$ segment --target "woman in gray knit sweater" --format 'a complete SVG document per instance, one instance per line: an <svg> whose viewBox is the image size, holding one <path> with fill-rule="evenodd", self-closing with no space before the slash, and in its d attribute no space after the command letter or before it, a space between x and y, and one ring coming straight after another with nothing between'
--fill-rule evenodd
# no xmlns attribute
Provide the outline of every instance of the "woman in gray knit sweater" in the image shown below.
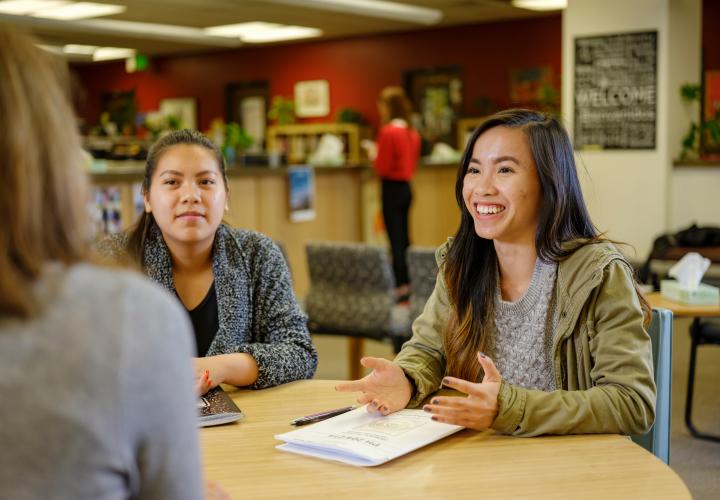
<svg viewBox="0 0 720 500"><path fill-rule="evenodd" d="M126 257L142 267L149 277L177 296L188 312L194 327L198 357L194 358L198 392L202 393L221 383L261 388L312 377L317 365L317 355L306 326L306 318L295 300L288 269L282 253L270 238L255 232L235 229L221 222L227 208L228 192L224 160L220 151L209 139L197 131L183 130L174 132L160 139L149 151L143 184L145 210L136 226L128 232L110 237L99 245L100 252L119 259Z"/></svg>

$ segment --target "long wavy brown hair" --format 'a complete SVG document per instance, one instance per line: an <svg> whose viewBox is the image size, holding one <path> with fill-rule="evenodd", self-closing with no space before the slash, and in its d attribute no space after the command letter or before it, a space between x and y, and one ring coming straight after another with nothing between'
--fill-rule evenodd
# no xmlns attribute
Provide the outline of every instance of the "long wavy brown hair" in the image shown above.
<svg viewBox="0 0 720 500"><path fill-rule="evenodd" d="M533 159L537 167L543 202L540 209L535 245L538 256L546 261L560 261L578 248L563 250L563 243L574 240L582 240L586 245L606 240L593 225L584 201L579 181L571 142L566 132L557 119L536 111L513 109L500 112L490 117L474 131L465 150L458 170L455 189L456 199L462 213L460 225L448 253L443 273L452 306L451 316L443 336L447 363L447 373L471 381L479 379L480 367L475 354L486 349L487 332L494 322L494 298L497 285L497 257L492 240L481 238L475 232L472 217L465 207L462 193L464 180L476 141L486 131L495 127L519 128L527 134ZM651 317L651 308L636 285L647 327Z"/></svg>
<svg viewBox="0 0 720 500"><path fill-rule="evenodd" d="M83 155L74 113L70 103L68 70L65 62L39 48L35 40L6 26L0 25L0 181L0 213L4 214L0 236L0 317L30 317L40 312L32 290L33 284L50 260L68 265L87 259L89 255L89 229L86 205L89 186L83 167L87 159Z"/></svg>

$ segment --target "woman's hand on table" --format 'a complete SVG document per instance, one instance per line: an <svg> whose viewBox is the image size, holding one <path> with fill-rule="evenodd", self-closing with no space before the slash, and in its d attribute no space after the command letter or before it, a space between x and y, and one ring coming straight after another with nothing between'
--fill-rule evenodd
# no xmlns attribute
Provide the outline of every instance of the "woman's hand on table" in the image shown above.
<svg viewBox="0 0 720 500"><path fill-rule="evenodd" d="M201 395L222 383L230 384L241 387L251 385L257 380L259 371L256 361L250 354L244 353L231 353L210 356L193 358L193 365L195 369L196 377L196 391ZM207 371L207 380L203 379Z"/></svg>
<svg viewBox="0 0 720 500"><path fill-rule="evenodd" d="M498 412L498 396L502 379L492 360L479 352L477 357L484 371L483 382L475 383L453 377L446 376L443 380L443 385L468 395L466 397L454 396L433 396L429 404L422 406L425 411L432 413L432 419L440 422L457 425L478 430L484 430L491 426Z"/></svg>
<svg viewBox="0 0 720 500"><path fill-rule="evenodd" d="M405 408L412 396L412 387L403 370L397 365L383 358L365 357L361 359L362 366L372 369L372 373L359 380L339 383L336 387L336 391L349 392L358 391L363 392L356 401L360 404L366 404L369 412L385 415Z"/></svg>

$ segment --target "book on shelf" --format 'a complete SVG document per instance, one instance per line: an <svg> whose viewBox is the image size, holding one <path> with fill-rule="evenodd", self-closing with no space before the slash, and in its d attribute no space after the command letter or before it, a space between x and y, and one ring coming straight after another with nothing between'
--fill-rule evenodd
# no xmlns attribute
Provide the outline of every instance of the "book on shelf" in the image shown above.
<svg viewBox="0 0 720 500"><path fill-rule="evenodd" d="M198 426L205 427L230 423L243 419L244 415L224 390L219 386L212 389L202 396L198 398L197 404L198 412Z"/></svg>
<svg viewBox="0 0 720 500"><path fill-rule="evenodd" d="M315 424L274 436L285 443L276 447L283 451L341 462L358 466L372 466L379 465L441 439L462 429L464 427L432 421L430 414L421 410L406 409L384 416L369 413L365 406Z"/></svg>

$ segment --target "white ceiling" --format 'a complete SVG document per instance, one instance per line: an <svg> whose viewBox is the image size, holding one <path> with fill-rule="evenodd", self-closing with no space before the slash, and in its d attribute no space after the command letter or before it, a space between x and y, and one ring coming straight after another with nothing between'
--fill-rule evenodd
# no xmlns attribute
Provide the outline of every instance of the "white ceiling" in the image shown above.
<svg viewBox="0 0 720 500"><path fill-rule="evenodd" d="M91 0L97 3L113 3L127 6L127 10L121 14L94 19L68 22L0 14L0 22L9 22L30 31L44 43L51 45L79 44L133 48L150 55L217 50L239 44L225 40L203 40L175 35L167 35L156 29L142 29L137 33L129 33L121 27L117 29L109 25L114 20L175 25L198 29L211 26L258 21L314 27L323 30L323 39L386 32L393 32L465 24L542 16L547 14L512 7L509 0L394 0L395 2L438 9L444 13L441 23L432 26L365 16L326 11L306 6L281 5L270 0Z"/></svg>

